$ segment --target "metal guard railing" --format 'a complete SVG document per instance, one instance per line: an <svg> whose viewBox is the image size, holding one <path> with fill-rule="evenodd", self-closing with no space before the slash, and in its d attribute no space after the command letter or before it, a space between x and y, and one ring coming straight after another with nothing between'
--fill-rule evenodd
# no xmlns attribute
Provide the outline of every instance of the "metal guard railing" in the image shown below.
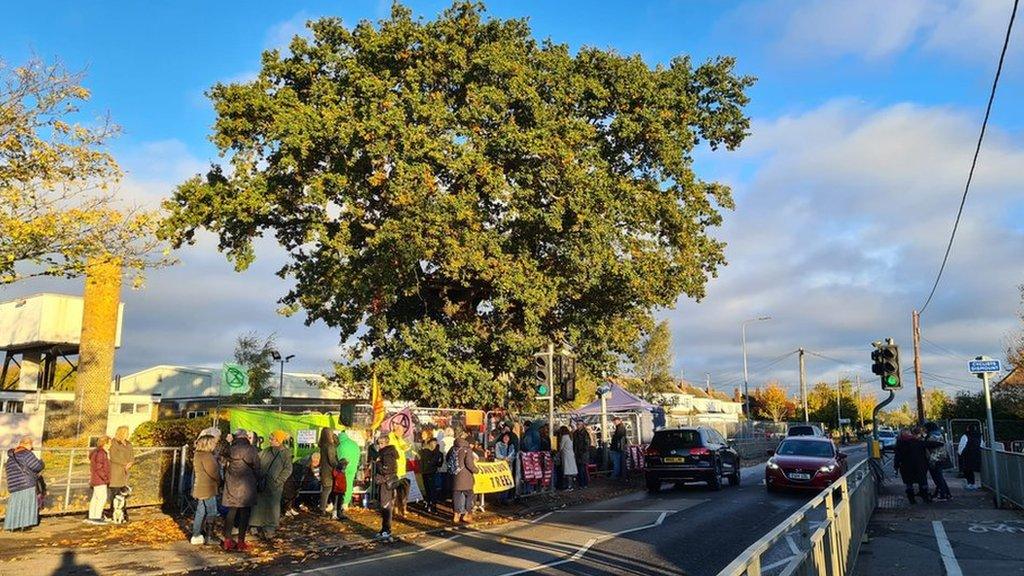
<svg viewBox="0 0 1024 576"><path fill-rule="evenodd" d="M1018 508L1024 508L1024 454L996 449L995 456L997 469L999 474L1000 496L1001 500L1010 502ZM984 487L994 491L994 484L991 469L991 449L982 447L981 466L981 482Z"/></svg>
<svg viewBox="0 0 1024 576"><path fill-rule="evenodd" d="M786 536L795 529L799 532L798 553L792 555L791 560L781 568L781 576L801 575L838 576L849 574L852 570L868 523L877 503L877 477L871 471L868 459L860 463L752 545L720 572L718 576L759 576L763 573L761 557L779 545L786 546ZM815 513L822 518L816 521L810 517Z"/></svg>

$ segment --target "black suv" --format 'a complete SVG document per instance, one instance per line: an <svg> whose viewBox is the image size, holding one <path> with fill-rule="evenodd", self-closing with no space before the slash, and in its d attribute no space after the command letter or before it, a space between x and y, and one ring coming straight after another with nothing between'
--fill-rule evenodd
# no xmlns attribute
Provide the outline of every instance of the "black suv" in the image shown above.
<svg viewBox="0 0 1024 576"><path fill-rule="evenodd" d="M741 465L739 455L716 430L702 427L657 430L645 454L645 478L648 491L654 493L659 491L663 482L706 481L712 490L721 490L723 476L727 478L730 485L736 486L740 484Z"/></svg>

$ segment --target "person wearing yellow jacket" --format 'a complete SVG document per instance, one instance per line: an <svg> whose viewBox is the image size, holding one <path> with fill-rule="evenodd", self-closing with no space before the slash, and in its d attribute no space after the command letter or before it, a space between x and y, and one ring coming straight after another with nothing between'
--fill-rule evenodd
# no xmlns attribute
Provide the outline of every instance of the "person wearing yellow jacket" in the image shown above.
<svg viewBox="0 0 1024 576"><path fill-rule="evenodd" d="M409 491L409 485L406 479L407 467L407 453L411 447L405 438L406 434L405 427L400 423L395 422L388 435L388 444L395 447L398 454L396 470L396 475L399 480L396 487L395 494L395 511L399 517L405 517L407 512L407 502Z"/></svg>

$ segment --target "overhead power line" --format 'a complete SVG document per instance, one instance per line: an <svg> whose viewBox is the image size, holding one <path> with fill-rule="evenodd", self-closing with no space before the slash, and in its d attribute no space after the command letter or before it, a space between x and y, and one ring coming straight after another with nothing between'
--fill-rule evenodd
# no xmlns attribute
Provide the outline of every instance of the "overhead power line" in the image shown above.
<svg viewBox="0 0 1024 576"><path fill-rule="evenodd" d="M975 170L997 88L1009 42L1013 25L1017 11L1019 0L1014 0L1013 6L1000 56L977 143L963 194L941 265L930 292L924 304L920 309L919 314L923 314L933 298L947 263L958 228Z"/></svg>

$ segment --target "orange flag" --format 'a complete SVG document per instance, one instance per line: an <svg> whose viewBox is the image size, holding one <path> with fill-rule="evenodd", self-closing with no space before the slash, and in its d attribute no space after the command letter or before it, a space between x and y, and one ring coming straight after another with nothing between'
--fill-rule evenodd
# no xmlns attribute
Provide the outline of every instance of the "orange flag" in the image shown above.
<svg viewBox="0 0 1024 576"><path fill-rule="evenodd" d="M377 379L375 370L372 375L371 394L371 402L373 413L372 422L370 427L371 431L375 430L380 427L385 417L385 411L384 402Z"/></svg>

